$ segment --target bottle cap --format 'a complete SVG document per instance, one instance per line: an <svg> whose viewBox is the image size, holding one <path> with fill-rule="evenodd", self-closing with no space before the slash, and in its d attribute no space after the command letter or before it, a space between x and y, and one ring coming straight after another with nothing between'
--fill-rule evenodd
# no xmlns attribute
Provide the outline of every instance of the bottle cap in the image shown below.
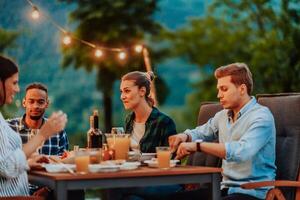
<svg viewBox="0 0 300 200"><path fill-rule="evenodd" d="M98 116L98 110L96 108L94 111L93 109L93 114L94 116Z"/></svg>

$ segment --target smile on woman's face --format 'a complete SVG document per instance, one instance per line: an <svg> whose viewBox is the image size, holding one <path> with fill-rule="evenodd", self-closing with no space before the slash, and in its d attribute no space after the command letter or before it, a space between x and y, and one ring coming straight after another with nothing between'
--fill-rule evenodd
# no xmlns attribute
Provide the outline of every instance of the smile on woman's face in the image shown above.
<svg viewBox="0 0 300 200"><path fill-rule="evenodd" d="M134 81L130 80L125 80L121 82L120 89L120 94L121 92L120 99L121 99L126 110L131 109L129 110L134 110L139 104L142 100L145 100L145 90L143 87L139 89L137 85L135 85Z"/></svg>
<svg viewBox="0 0 300 200"><path fill-rule="evenodd" d="M13 101L15 94L19 92L20 90L18 83L19 81L19 75L20 74L16 73L10 77L9 78L5 80L5 86L6 96L5 103L7 104L11 104Z"/></svg>

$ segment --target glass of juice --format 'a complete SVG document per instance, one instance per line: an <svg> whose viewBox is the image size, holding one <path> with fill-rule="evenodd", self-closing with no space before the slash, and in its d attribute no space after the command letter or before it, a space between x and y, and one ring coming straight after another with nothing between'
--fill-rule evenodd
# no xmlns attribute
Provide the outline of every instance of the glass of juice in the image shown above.
<svg viewBox="0 0 300 200"><path fill-rule="evenodd" d="M88 167L90 160L89 151L80 149L81 150L76 151L75 154L75 158L76 172L80 174L84 174L88 173Z"/></svg>
<svg viewBox="0 0 300 200"><path fill-rule="evenodd" d="M163 146L161 147L156 147L157 158L158 166L159 168L166 169L170 168L170 161L171 155L171 151L170 147Z"/></svg>
<svg viewBox="0 0 300 200"><path fill-rule="evenodd" d="M117 160L119 159L126 160L128 159L128 155L130 143L130 134L115 134L115 148L114 146L115 152L115 159Z"/></svg>
<svg viewBox="0 0 300 200"><path fill-rule="evenodd" d="M88 150L90 151L89 152L90 164L99 164L101 162L102 154L102 149L100 148L92 148Z"/></svg>

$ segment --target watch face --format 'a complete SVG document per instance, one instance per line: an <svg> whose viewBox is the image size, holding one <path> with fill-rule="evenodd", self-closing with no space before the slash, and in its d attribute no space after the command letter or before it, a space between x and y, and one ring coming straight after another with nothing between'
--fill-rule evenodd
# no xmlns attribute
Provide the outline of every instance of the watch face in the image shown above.
<svg viewBox="0 0 300 200"><path fill-rule="evenodd" d="M202 139L198 139L194 142L199 143L203 142L203 140Z"/></svg>

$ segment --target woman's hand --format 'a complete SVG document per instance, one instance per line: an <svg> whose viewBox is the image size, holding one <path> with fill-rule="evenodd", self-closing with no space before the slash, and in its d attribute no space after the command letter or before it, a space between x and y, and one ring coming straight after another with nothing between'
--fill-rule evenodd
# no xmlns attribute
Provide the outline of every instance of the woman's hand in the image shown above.
<svg viewBox="0 0 300 200"><path fill-rule="evenodd" d="M51 136L58 133L59 132L64 129L67 122L67 118L66 114L61 111L57 111L59 112L54 112L48 119L45 123L41 128L40 130L40 134L44 137L45 140L49 138Z"/></svg>
<svg viewBox="0 0 300 200"><path fill-rule="evenodd" d="M32 154L28 160L27 159L28 164L31 169L40 169L44 168L42 166L43 163L49 163L49 159L45 156L44 155L40 155Z"/></svg>

